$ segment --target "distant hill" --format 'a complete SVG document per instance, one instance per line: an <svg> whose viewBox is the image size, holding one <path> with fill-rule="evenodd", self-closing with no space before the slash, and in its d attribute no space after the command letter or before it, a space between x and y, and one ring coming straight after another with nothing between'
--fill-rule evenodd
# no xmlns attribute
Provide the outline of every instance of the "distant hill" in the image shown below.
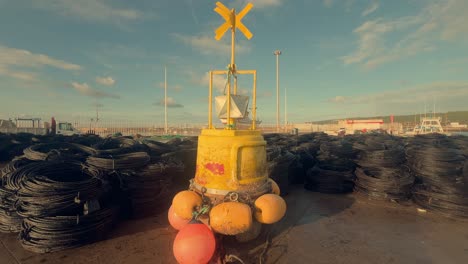
<svg viewBox="0 0 468 264"><path fill-rule="evenodd" d="M458 122L462 124L468 124L468 111L455 111L451 112L441 113L436 113L436 116L442 117L442 125L450 122ZM419 115L415 116L416 115L398 115L394 117L394 122L405 123L411 122L409 123L419 122ZM385 123L390 123L390 116L385 116L361 117L351 117L345 119L352 119L356 120L361 119L383 119ZM312 122L318 124L337 123L338 119L332 120L327 120ZM428 117L432 116L432 112L427 114Z"/></svg>

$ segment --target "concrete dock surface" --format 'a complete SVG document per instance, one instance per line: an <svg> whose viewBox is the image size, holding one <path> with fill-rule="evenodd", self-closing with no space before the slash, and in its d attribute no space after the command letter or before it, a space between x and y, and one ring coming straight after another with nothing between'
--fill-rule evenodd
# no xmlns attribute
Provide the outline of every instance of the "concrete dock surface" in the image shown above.
<svg viewBox="0 0 468 264"><path fill-rule="evenodd" d="M287 215L282 221L274 225L264 227L258 239L241 245L233 239L227 237L224 242L226 252L237 256L247 263L266 263L270 264L295 263L344 263L348 264L379 263L468 263L468 221L451 219L428 212L418 211L415 204L400 205L395 203L370 201L366 198L355 194L339 195L329 195L306 191L300 186L295 186L285 198L288 205ZM100 264L134 264L169 264L176 263L172 253L172 243L177 233L169 226L165 211L157 216L136 220L120 222L111 233L106 240L75 249L47 254L34 254L23 249L15 234L0 234L0 264L20 263L31 264L47 263Z"/></svg>

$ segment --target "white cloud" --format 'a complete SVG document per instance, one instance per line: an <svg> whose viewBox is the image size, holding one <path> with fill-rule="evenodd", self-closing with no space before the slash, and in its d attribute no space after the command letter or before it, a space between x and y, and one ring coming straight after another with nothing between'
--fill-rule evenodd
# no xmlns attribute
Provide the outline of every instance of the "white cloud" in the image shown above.
<svg viewBox="0 0 468 264"><path fill-rule="evenodd" d="M109 77L96 77L96 82L99 84L106 86L113 86L115 83L116 82L112 77L108 76Z"/></svg>
<svg viewBox="0 0 468 264"><path fill-rule="evenodd" d="M183 108L184 106L182 104L178 103L171 97L167 97L167 107L172 108ZM158 102L154 104L158 106L163 106L165 105L164 100L164 98Z"/></svg>
<svg viewBox="0 0 468 264"><path fill-rule="evenodd" d="M9 69L5 67L0 65L0 75L2 75L13 78L25 81L32 81L36 80L36 74L28 72L23 72L15 70L16 71L9 70Z"/></svg>
<svg viewBox="0 0 468 264"><path fill-rule="evenodd" d="M436 41L446 41L467 38L468 28L468 1L462 0L446 0L432 2L417 15L387 20L379 19L367 21L353 31L359 37L357 50L341 58L345 64L351 64L355 63L360 64L366 69L373 69L385 63L391 62L423 52L427 52L436 49ZM392 43L386 37L390 34L397 35L401 35L401 37Z"/></svg>
<svg viewBox="0 0 468 264"><path fill-rule="evenodd" d="M334 97L329 99L328 101L334 103L345 103L346 101L346 97L342 96L336 96Z"/></svg>
<svg viewBox="0 0 468 264"><path fill-rule="evenodd" d="M331 7L333 4L333 0L324 0L323 2L324 6L329 7Z"/></svg>
<svg viewBox="0 0 468 264"><path fill-rule="evenodd" d="M86 83L82 83L72 82L71 84L74 89L81 94L86 96L100 98L107 98L120 99L120 96L115 94L100 91L91 87Z"/></svg>
<svg viewBox="0 0 468 264"><path fill-rule="evenodd" d="M365 9L362 13L362 16L366 16L376 11L379 7L379 2L376 0L374 0L370 5L369 7Z"/></svg>
<svg viewBox="0 0 468 264"><path fill-rule="evenodd" d="M177 92L181 91L183 88L182 86L177 84L175 85L168 85L170 84L167 85L168 89L173 90ZM159 85L158 83L159 88L160 88L164 89L165 85L165 83L163 82L159 82Z"/></svg>
<svg viewBox="0 0 468 264"><path fill-rule="evenodd" d="M257 95L257 99L270 98L274 95L273 94L271 91L264 91L258 94Z"/></svg>
<svg viewBox="0 0 468 264"><path fill-rule="evenodd" d="M59 13L59 15L76 17L87 21L102 22L108 22L131 21L137 20L143 18L143 13L134 9L122 9L114 7L102 0L33 0L33 7L49 10Z"/></svg>
<svg viewBox="0 0 468 264"><path fill-rule="evenodd" d="M419 111L425 103L432 104L434 99L437 109L454 110L466 109L466 103L468 100L468 81L463 82L436 82L419 85L414 85L407 88L403 88L384 91L371 94L361 95L350 97L337 96L327 100L332 103L340 103L354 105L351 107L371 105L375 105L382 110L392 111L409 112Z"/></svg>
<svg viewBox="0 0 468 264"><path fill-rule="evenodd" d="M226 86L226 82L227 82L226 76L222 75L213 75L213 88L220 93L223 94ZM208 88L209 86L209 74L210 73L206 72L201 79L195 79L195 82L199 84Z"/></svg>
<svg viewBox="0 0 468 264"><path fill-rule="evenodd" d="M205 55L225 55L230 54L231 50L231 45L228 40L228 38L225 38L220 41L216 41L214 38L214 32L211 37L207 35L197 36L189 36L176 33L172 33L174 38L191 47L198 50ZM240 54L249 52L252 49L246 44L236 44L236 53Z"/></svg>
<svg viewBox="0 0 468 264"><path fill-rule="evenodd" d="M279 6L283 4L283 0L237 0L237 6L244 6L249 2L251 2L254 6L254 8L262 8L275 7Z"/></svg>
<svg viewBox="0 0 468 264"><path fill-rule="evenodd" d="M32 68L36 69L41 67L46 66L52 67L64 70L80 70L81 66L64 61L52 58L46 55L40 54L35 54L27 50L12 48L0 45L0 75L2 75L22 80L26 80L28 81L35 80L37 76L36 73L30 72L26 72L17 68Z"/></svg>

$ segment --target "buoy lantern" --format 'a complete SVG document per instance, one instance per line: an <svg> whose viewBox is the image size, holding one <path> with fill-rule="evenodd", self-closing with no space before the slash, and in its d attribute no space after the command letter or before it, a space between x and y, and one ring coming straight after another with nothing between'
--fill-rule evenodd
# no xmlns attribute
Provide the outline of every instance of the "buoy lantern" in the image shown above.
<svg viewBox="0 0 468 264"><path fill-rule="evenodd" d="M206 225L199 221L194 220L183 227L178 233L174 241L173 248L173 253L179 264L206 264L210 261L214 254L216 246L216 241L213 232Z"/></svg>

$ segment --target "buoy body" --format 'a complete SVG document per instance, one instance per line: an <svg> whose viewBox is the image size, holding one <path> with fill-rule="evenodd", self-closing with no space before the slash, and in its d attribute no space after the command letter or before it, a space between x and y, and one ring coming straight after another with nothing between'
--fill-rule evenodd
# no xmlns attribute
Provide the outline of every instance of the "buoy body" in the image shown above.
<svg viewBox="0 0 468 264"><path fill-rule="evenodd" d="M235 235L246 232L247 230L251 229L252 225L252 213L250 208L248 205L238 202L225 202L217 205L211 209L210 214L210 225L213 230L218 233L226 235Z"/></svg>
<svg viewBox="0 0 468 264"><path fill-rule="evenodd" d="M267 170L266 149L266 143L260 131L252 130L226 130L204 129L199 136L197 154L197 167L194 182L197 188L205 187L209 193L225 193L229 191L250 191L255 188L265 185L268 178Z"/></svg>
<svg viewBox="0 0 468 264"><path fill-rule="evenodd" d="M192 222L183 227L176 236L173 246L173 253L179 264L207 264L213 256L216 248L216 241L213 232L209 228L209 227L199 221L192 223Z"/></svg>

